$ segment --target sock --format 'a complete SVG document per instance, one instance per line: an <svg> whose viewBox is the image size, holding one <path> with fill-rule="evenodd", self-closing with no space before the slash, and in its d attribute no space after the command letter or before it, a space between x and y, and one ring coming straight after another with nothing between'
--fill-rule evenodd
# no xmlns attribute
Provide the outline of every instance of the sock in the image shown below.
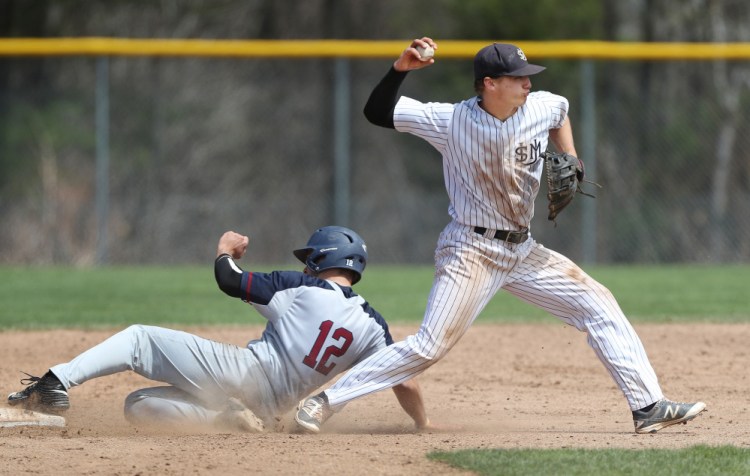
<svg viewBox="0 0 750 476"><path fill-rule="evenodd" d="M653 403L637 411L641 412L647 412L651 410L655 406L656 402Z"/></svg>

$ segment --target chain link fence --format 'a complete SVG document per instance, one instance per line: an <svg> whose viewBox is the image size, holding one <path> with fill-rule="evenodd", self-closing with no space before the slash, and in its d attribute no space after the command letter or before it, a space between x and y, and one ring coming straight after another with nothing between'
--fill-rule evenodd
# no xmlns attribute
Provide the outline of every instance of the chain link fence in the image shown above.
<svg viewBox="0 0 750 476"><path fill-rule="evenodd" d="M334 223L336 59L240 59L111 57L107 68L109 183L106 225L108 264L165 264L204 263L212 258L220 233L230 228L251 235L250 260L256 263L292 263L290 250L304 243L314 228ZM602 188L595 190L596 200L581 196L552 223L547 221L545 190L538 197L532 231L537 240L577 260L605 263L750 263L750 136L747 132L750 67L742 61L593 61L588 84L579 60L549 60L545 72L533 78L533 89L549 90L567 96L579 153ZM97 115L97 58L91 57L0 58L0 264L96 264L100 230L97 226L96 179ZM393 61L380 59L350 59L347 70L348 216L342 220L368 240L372 263L431 263L438 234L448 219L440 155L419 139L368 124L361 111L370 91ZM401 93L420 100L455 102L473 94L471 60L447 59L407 77ZM583 127L587 100L593 112L593 127Z"/></svg>

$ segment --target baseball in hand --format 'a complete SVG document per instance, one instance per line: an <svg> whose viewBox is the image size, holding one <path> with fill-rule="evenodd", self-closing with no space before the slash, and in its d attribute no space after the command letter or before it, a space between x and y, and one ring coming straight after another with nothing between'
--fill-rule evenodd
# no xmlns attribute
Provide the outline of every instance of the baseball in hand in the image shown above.
<svg viewBox="0 0 750 476"><path fill-rule="evenodd" d="M433 57L434 55L434 50L433 48L429 46L425 47L417 46L416 49L420 56L421 60L426 61Z"/></svg>

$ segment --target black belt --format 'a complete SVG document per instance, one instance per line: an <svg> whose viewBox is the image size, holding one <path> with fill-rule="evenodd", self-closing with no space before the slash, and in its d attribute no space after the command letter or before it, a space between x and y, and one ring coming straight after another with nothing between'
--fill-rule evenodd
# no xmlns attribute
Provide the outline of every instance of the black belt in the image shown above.
<svg viewBox="0 0 750 476"><path fill-rule="evenodd" d="M519 244L525 242L528 238L528 230L518 231L496 230L494 234L493 238L506 242L515 244ZM474 232L483 235L487 232L487 229L483 227L474 227Z"/></svg>

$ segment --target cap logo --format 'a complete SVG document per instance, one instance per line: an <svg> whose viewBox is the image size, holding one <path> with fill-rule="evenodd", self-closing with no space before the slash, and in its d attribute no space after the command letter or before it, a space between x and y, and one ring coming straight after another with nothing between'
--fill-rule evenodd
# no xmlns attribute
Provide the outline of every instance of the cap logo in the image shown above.
<svg viewBox="0 0 750 476"><path fill-rule="evenodd" d="M523 51L519 48L518 50L517 48L517 53L520 58L524 61L528 62L528 61Z"/></svg>

